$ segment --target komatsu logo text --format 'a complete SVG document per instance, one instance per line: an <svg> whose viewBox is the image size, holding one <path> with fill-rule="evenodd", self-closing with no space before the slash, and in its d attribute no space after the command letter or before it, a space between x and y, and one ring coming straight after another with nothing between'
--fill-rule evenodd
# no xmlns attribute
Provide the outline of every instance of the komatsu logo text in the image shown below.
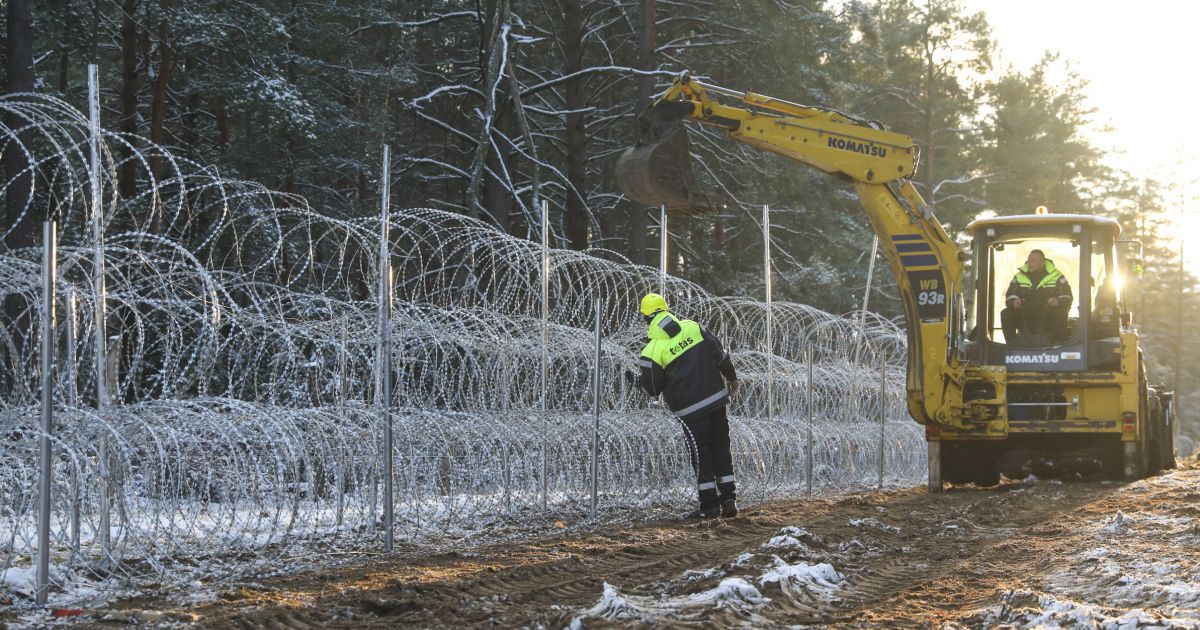
<svg viewBox="0 0 1200 630"><path fill-rule="evenodd" d="M1009 355L1005 357L1006 364L1042 364L1059 363L1060 357L1055 354L1029 354L1027 355Z"/></svg>
<svg viewBox="0 0 1200 630"><path fill-rule="evenodd" d="M886 157L887 152L886 148L836 137L829 137L827 146L839 149L855 152L874 157L878 157L882 158Z"/></svg>

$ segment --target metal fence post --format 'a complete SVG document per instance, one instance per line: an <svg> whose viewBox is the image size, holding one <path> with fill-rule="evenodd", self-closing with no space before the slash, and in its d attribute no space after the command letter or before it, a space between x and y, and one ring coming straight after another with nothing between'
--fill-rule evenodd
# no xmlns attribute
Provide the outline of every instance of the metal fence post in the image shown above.
<svg viewBox="0 0 1200 630"><path fill-rule="evenodd" d="M546 509L548 505L548 467L547 436L549 425L547 406L548 386L548 330L550 269L549 252L549 221L547 200L542 200L541 246L542 250L542 302L541 315L542 335L541 358L540 403L542 426L540 450L541 458L541 472L540 476L542 509Z"/></svg>
<svg viewBox="0 0 1200 630"><path fill-rule="evenodd" d="M886 391L887 383L887 354L881 350L880 355L879 409L880 420L879 441L879 463L878 482L877 489L882 489L884 481L885 451L885 427L887 411L887 395Z"/></svg>
<svg viewBox="0 0 1200 630"><path fill-rule="evenodd" d="M78 406L78 390L76 345L77 339L76 316L76 298L73 290L68 289L64 304L66 312L65 317L66 354L64 369L66 383L66 404L74 413ZM79 553L80 537L80 486L78 457L73 457L70 472L70 527L69 534L73 557Z"/></svg>
<svg viewBox="0 0 1200 630"><path fill-rule="evenodd" d="M764 265L765 307L766 379L766 390L767 418L769 422L773 420L773 344L772 330L773 326L772 293L772 281L770 247L770 235L769 206L763 205L763 214Z"/></svg>
<svg viewBox="0 0 1200 630"><path fill-rule="evenodd" d="M591 492L590 515L594 519L597 513L598 481L598 456L599 442L602 347L601 326L601 304L598 294L595 303L595 322L594 339L595 343L593 385L593 416L591 462Z"/></svg>
<svg viewBox="0 0 1200 630"><path fill-rule="evenodd" d="M806 432L807 492L810 497L813 491L813 434L814 410L814 359L815 355L811 346L806 349L807 375L807 382L806 386L807 392L806 400L807 414Z"/></svg>
<svg viewBox="0 0 1200 630"><path fill-rule="evenodd" d="M392 417L390 411L392 392L392 341L391 318L392 292L392 272L390 260L390 145L384 144L383 149L383 164L381 180L381 194L379 328L380 335L378 376L380 385L378 396L379 411L384 425L383 464L384 491L383 504L385 527L385 552L393 551L394 535L393 441Z"/></svg>
<svg viewBox="0 0 1200 630"><path fill-rule="evenodd" d="M859 318L859 327L852 364L857 365L863 348L865 344L865 323L869 301L870 293L873 282L874 269L878 251L879 241L878 235L874 235L873 239L871 253L869 260L867 278Z"/></svg>
<svg viewBox="0 0 1200 630"><path fill-rule="evenodd" d="M659 281L659 294L665 296L665 286L667 274L668 256L668 229L666 208L665 204L660 207L660 240Z"/></svg>
<svg viewBox="0 0 1200 630"><path fill-rule="evenodd" d="M53 418L53 378L55 343L56 249L56 225L54 220L48 220L44 222L43 246L43 290L41 331L42 335L41 354L41 403L40 470L38 508L38 541L36 583L36 604L42 607L48 602L51 500L53 464L51 439L54 431Z"/></svg>
<svg viewBox="0 0 1200 630"><path fill-rule="evenodd" d="M102 179L100 175L99 139L100 135L99 115L98 68L97 64L88 64L90 186L91 190L90 209L93 246L94 358L97 404L97 414L102 420L106 419L110 400L107 358L107 312L106 275L104 251L104 232L102 210ZM110 437L106 432L99 443L100 507L99 536L102 560L111 560L111 501L112 491L110 458L109 453Z"/></svg>

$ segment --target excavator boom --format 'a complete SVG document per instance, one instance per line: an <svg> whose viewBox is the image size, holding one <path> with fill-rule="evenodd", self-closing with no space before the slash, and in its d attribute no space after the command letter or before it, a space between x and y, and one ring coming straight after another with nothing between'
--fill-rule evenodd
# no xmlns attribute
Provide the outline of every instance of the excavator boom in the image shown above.
<svg viewBox="0 0 1200 630"><path fill-rule="evenodd" d="M909 136L885 130L880 125L828 109L806 106L749 92L739 92L697 81L684 73L641 114L639 142L617 159L617 182L629 198L652 207L664 206L676 214L704 213L716 207L697 189L690 165L691 158L683 123L687 121L723 128L730 139L787 157L852 183L900 287L909 339L907 381L910 415L920 423L944 426L952 430L1003 431L1005 416L1003 372L962 365L956 350L960 330L955 302L962 290L963 256L909 180L917 166L919 151ZM977 389L981 383L990 384L994 397L964 401L963 392L969 382ZM718 98L736 101L727 105Z"/></svg>

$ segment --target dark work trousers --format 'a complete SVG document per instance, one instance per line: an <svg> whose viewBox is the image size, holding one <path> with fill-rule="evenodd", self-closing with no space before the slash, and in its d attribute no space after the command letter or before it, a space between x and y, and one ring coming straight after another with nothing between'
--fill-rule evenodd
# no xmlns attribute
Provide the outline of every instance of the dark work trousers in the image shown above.
<svg viewBox="0 0 1200 630"><path fill-rule="evenodd" d="M690 435L689 446L692 465L697 475L699 501L701 509L711 509L719 505L723 500L735 498L735 482L730 444L728 419L726 406L721 406L705 415L682 421Z"/></svg>
<svg viewBox="0 0 1200 630"><path fill-rule="evenodd" d="M1004 308L1001 312L1001 322L1007 344L1011 345L1015 343L1018 331L1025 333L1033 333L1042 332L1048 334L1052 341L1066 341L1068 308L1064 307L1050 307L1044 304L1027 301L1020 309Z"/></svg>

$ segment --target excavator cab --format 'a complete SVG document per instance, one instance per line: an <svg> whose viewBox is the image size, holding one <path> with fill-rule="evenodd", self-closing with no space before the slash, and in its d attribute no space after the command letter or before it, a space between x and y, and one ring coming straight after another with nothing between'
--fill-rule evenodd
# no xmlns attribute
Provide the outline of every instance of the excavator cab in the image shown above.
<svg viewBox="0 0 1200 630"><path fill-rule="evenodd" d="M1022 371L1073 372L1110 368L1119 358L1120 341L1118 336L1121 308L1121 277L1117 270L1115 245L1120 229L1115 221L1092 215L1044 214L985 218L971 223L966 229L973 237L974 300L968 315L969 341L966 348L968 363L1002 366ZM1044 261L1039 274L1036 269L1038 258ZM1018 306L1017 294L1024 298Z"/></svg>

